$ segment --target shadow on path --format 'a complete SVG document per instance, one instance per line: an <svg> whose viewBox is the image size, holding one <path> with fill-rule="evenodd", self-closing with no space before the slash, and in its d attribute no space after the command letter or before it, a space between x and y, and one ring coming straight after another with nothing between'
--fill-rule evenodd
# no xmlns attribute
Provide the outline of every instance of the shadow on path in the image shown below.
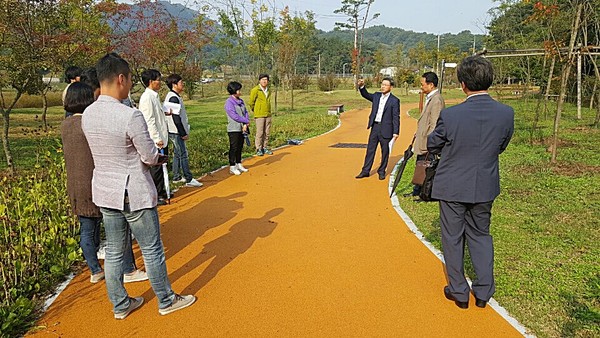
<svg viewBox="0 0 600 338"><path fill-rule="evenodd" d="M201 252L194 257L183 266L169 276L172 283L212 258L210 263L194 281L182 291L185 294L195 294L219 273L219 271L241 254L245 253L253 244L259 238L265 238L272 234L277 225L272 219L283 212L283 208L277 208L267 212L262 218L250 218L239 222L235 224L230 228L228 233L206 244Z"/></svg>
<svg viewBox="0 0 600 338"><path fill-rule="evenodd" d="M239 192L228 196L218 197L211 197L202 201L192 208L184 212L179 213L175 215L162 225L165 228L172 228L168 231L162 231L162 238L165 249L165 254L167 259L173 256L199 238L209 230L225 223L236 216L237 212L242 209L243 203L235 200L247 196L247 192ZM211 217L204 217L209 214Z"/></svg>

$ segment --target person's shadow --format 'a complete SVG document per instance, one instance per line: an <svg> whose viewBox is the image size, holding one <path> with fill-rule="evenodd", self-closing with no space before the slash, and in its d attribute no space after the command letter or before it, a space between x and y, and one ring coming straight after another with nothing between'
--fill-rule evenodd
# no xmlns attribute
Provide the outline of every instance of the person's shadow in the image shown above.
<svg viewBox="0 0 600 338"><path fill-rule="evenodd" d="M274 163L275 162L280 161L286 156L290 154L290 152L281 151L277 151L272 155L264 155L263 158L255 162L251 167L249 165L249 168L255 168L259 166L266 165L270 165Z"/></svg>
<svg viewBox="0 0 600 338"><path fill-rule="evenodd" d="M262 218L250 218L239 222L231 226L228 233L206 244L201 252L176 271L169 275L171 283L185 275L195 268L212 259L210 263L196 279L188 286L183 291L184 294L195 294L219 273L223 268L237 257L247 251L258 238L265 238L272 234L277 225L272 219L283 212L283 208L277 208L267 212Z"/></svg>
<svg viewBox="0 0 600 338"><path fill-rule="evenodd" d="M173 256L191 243L199 238L210 229L220 226L236 216L238 211L242 208L243 203L235 200L246 195L246 192L240 192L222 197L215 196L204 200L192 208L183 212L176 214L161 226L170 230L160 232L165 250L165 255L167 259Z"/></svg>

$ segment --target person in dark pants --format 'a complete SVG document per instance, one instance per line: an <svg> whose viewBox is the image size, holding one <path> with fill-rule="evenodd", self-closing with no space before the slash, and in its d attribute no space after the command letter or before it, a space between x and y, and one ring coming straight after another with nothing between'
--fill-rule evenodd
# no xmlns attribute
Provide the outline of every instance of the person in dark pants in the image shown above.
<svg viewBox="0 0 600 338"><path fill-rule="evenodd" d="M145 86L145 91L141 96L139 102L139 109L143 114L147 125L148 131L156 146L162 154L168 156L168 128L166 118L158 92L161 86L161 73L155 69L147 69L142 72L141 76L143 85ZM162 166L151 166L150 170L158 195L158 205L165 205L167 200L172 197L167 195L167 190L165 186L164 173Z"/></svg>
<svg viewBox="0 0 600 338"><path fill-rule="evenodd" d="M369 93L364 86L364 80L360 79L358 83L361 95L366 99L372 102L372 110L370 114L367 129L371 129L368 142L367 151L365 157L364 164L361 171L356 177L358 179L368 177L370 173L378 143L380 144L381 150L381 163L378 169L379 179L382 180L385 178L389 155L389 144L392 139L396 140L399 134L400 122L400 100L391 93L395 81L387 77L381 81L381 91L373 94Z"/></svg>
<svg viewBox="0 0 600 338"><path fill-rule="evenodd" d="M230 173L235 175L239 175L244 172L249 171L241 164L242 151L244 140L243 132L247 132L249 124L249 119L248 112L245 106L244 101L240 98L242 85L238 82L233 81L228 84L227 89L228 93L231 95L226 101L224 106L228 120L227 130L230 143L229 155Z"/></svg>
<svg viewBox="0 0 600 338"><path fill-rule="evenodd" d="M442 241L448 284L444 289L446 299L453 300L458 307L467 309L470 289L464 274L464 247L466 239L475 272L477 276L472 285L472 291L476 299L476 306L483 308L495 292L495 284L493 270L494 258L493 241L490 232L491 209L494 199L500 194L499 173L499 154L505 150L511 139L514 129L514 113L513 109L492 99L487 91L494 79L492 63L481 56L471 56L464 59L458 67L457 75L467 99L461 104L442 110L434 131L428 136L428 149L431 153L442 154L433 183L432 197L439 200Z"/></svg>

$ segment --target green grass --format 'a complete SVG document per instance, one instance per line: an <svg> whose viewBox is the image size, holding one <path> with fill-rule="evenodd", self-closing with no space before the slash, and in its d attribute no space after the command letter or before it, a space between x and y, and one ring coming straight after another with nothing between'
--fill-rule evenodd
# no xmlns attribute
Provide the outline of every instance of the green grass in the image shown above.
<svg viewBox="0 0 600 338"><path fill-rule="evenodd" d="M591 128L595 112L584 109L584 117L580 122L574 118L576 109L569 104L562 119L557 165L549 164L550 154L547 150L552 130L552 112L538 124L539 128L532 132L536 101L504 100L515 109L515 136L500 160L502 194L494 202L491 231L495 241L495 270L497 291L494 297L514 316L539 337L591 337L600 335L600 157L600 130ZM400 196L400 203L428 240L441 250L438 203L416 203ZM399 196L411 188L410 181L414 167L412 160L407 167L397 191ZM472 279L475 275L467 257L467 273Z"/></svg>

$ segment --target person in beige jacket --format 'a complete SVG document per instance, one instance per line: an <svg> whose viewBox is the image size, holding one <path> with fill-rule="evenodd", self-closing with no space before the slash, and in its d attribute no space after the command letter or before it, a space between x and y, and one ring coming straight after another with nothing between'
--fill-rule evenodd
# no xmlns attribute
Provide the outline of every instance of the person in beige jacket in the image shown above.
<svg viewBox="0 0 600 338"><path fill-rule="evenodd" d="M141 76L143 84L146 88L139 101L139 110L143 113L148 129L150 136L159 150L163 150L163 155L168 155L167 147L168 145L168 129L166 117L163 111L162 104L158 92L161 86L161 74L158 70L152 69L147 69L142 72ZM170 196L167 196L167 191L164 182L164 173L161 166L152 166L150 170L158 195L158 205L165 205Z"/></svg>
<svg viewBox="0 0 600 338"><path fill-rule="evenodd" d="M440 115L441 110L445 108L445 102L438 89L438 76L433 72L425 72L420 79L422 92L426 95L426 101L422 112L418 122L413 149L417 161L422 160L430 159L434 156L429 154L427 148L427 137L435 128L438 119ZM406 197L411 196L419 196L422 185L418 184L414 184L412 193L405 194Z"/></svg>

